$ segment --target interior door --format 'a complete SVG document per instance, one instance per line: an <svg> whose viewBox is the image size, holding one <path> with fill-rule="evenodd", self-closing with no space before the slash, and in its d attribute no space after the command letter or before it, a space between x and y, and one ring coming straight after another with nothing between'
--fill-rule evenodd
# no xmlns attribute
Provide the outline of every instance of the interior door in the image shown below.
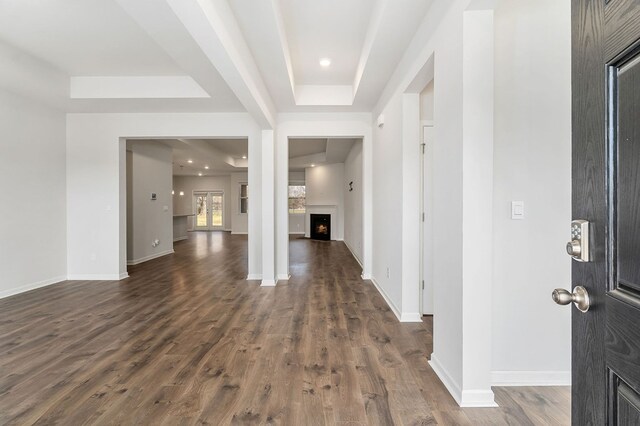
<svg viewBox="0 0 640 426"><path fill-rule="evenodd" d="M194 196L195 218L195 222L194 227L197 230L209 230L209 208L208 193L195 193Z"/></svg>
<svg viewBox="0 0 640 426"><path fill-rule="evenodd" d="M573 261L572 278L573 286L583 286L588 293L589 309L585 313L573 308L572 320L572 422L576 425L640 425L640 0L573 0L573 40L572 57L573 127L572 146L573 218L589 221L589 254L586 262ZM555 298L562 303L582 298L578 291L569 298ZM567 249L576 255L576 248L568 245Z"/></svg>
<svg viewBox="0 0 640 426"><path fill-rule="evenodd" d="M200 192L194 193L195 221L195 230L219 230L224 228L223 224L224 216L224 196L223 192L216 191L212 192Z"/></svg>
<svg viewBox="0 0 640 426"><path fill-rule="evenodd" d="M211 214L210 221L210 229L223 229L223 193L219 192L213 192L209 194L210 198L210 210Z"/></svg>

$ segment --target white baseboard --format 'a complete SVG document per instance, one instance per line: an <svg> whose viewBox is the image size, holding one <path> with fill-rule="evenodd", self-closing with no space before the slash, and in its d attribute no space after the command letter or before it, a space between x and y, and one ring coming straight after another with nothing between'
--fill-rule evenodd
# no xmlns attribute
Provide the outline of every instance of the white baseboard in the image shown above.
<svg viewBox="0 0 640 426"><path fill-rule="evenodd" d="M177 241L187 240L188 238L188 236L184 236L182 237L178 237L173 239L173 242L179 242Z"/></svg>
<svg viewBox="0 0 640 426"><path fill-rule="evenodd" d="M72 274L68 275L67 280L82 281L118 281L125 278L129 276L126 272L121 274Z"/></svg>
<svg viewBox="0 0 640 426"><path fill-rule="evenodd" d="M305 232L289 232L289 235L305 235Z"/></svg>
<svg viewBox="0 0 640 426"><path fill-rule="evenodd" d="M355 253L351 246L348 244L346 240L343 240L344 243L351 253L354 258L363 270L363 264Z"/></svg>
<svg viewBox="0 0 640 426"><path fill-rule="evenodd" d="M491 389L480 389L466 390L462 391L460 387L442 365L435 353L432 353L429 363L436 374L440 379L456 402L457 402L460 407L475 407L479 408L492 407L498 407L495 401L494 394Z"/></svg>
<svg viewBox="0 0 640 426"><path fill-rule="evenodd" d="M262 280L262 274L248 274L246 280Z"/></svg>
<svg viewBox="0 0 640 426"><path fill-rule="evenodd" d="M261 283L261 287L275 287L276 285L276 280L271 279L273 280L262 279Z"/></svg>
<svg viewBox="0 0 640 426"><path fill-rule="evenodd" d="M571 371L492 371L492 386L571 386Z"/></svg>
<svg viewBox="0 0 640 426"><path fill-rule="evenodd" d="M290 279L291 275L289 274L278 274L276 278L276 281L286 281Z"/></svg>
<svg viewBox="0 0 640 426"><path fill-rule="evenodd" d="M372 278L371 274L366 274L363 272L361 276L362 279L365 280L371 280Z"/></svg>
<svg viewBox="0 0 640 426"><path fill-rule="evenodd" d="M422 322L422 315L419 313L401 312L400 322L411 323L418 323Z"/></svg>
<svg viewBox="0 0 640 426"><path fill-rule="evenodd" d="M481 389L477 390L466 390L462 391L461 402L458 404L462 407L466 407L469 408L473 407L478 408L485 408L498 407L498 405L495 401L494 392L490 389Z"/></svg>
<svg viewBox="0 0 640 426"><path fill-rule="evenodd" d="M162 252L158 253L157 253L137 259L131 260L132 261L127 261L127 265L135 265L154 259L175 253L173 249Z"/></svg>
<svg viewBox="0 0 640 426"><path fill-rule="evenodd" d="M379 284L374 277L368 278L362 278L365 279L370 279L387 304L400 322L408 323L423 322L420 313L401 312L382 288Z"/></svg>
<svg viewBox="0 0 640 426"><path fill-rule="evenodd" d="M231 235L248 235L248 232L237 232L233 231L232 230Z"/></svg>
<svg viewBox="0 0 640 426"><path fill-rule="evenodd" d="M0 292L0 299L4 298L36 289L41 288L61 282L67 280L67 276L60 276L52 278L32 283L25 284L11 289Z"/></svg>
<svg viewBox="0 0 640 426"><path fill-rule="evenodd" d="M374 277L371 277L371 281L386 302L389 307L398 319L400 322L401 318L401 314L400 311L395 304L394 304L386 293L379 284Z"/></svg>
<svg viewBox="0 0 640 426"><path fill-rule="evenodd" d="M432 353L429 361L428 361L430 365L436 374L447 389L456 402L460 405L462 398L462 393L459 386L451 376L442 365L438 359L435 353Z"/></svg>

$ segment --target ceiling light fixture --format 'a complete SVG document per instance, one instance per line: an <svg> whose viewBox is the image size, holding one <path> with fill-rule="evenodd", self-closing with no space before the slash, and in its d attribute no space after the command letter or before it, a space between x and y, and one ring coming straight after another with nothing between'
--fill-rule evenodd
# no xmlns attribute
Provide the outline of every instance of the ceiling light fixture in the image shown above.
<svg viewBox="0 0 640 426"><path fill-rule="evenodd" d="M244 155L243 154L242 159L247 159L247 157L248 156Z"/></svg>
<svg viewBox="0 0 640 426"><path fill-rule="evenodd" d="M193 164L193 160L190 159L186 161L191 164L192 162Z"/></svg>
<svg viewBox="0 0 640 426"><path fill-rule="evenodd" d="M199 172L198 175L199 176L203 176L203 173Z"/></svg>
<svg viewBox="0 0 640 426"><path fill-rule="evenodd" d="M331 60L328 58L321 58L319 62L322 67L329 67L331 64Z"/></svg>
<svg viewBox="0 0 640 426"><path fill-rule="evenodd" d="M203 167L207 170L210 168L208 167L210 166L206 165Z"/></svg>
<svg viewBox="0 0 640 426"><path fill-rule="evenodd" d="M311 164L311 167L315 167L315 164Z"/></svg>
<svg viewBox="0 0 640 426"><path fill-rule="evenodd" d="M175 195L175 191L173 189L172 191L172 195Z"/></svg>
<svg viewBox="0 0 640 426"><path fill-rule="evenodd" d="M180 196L184 196L184 191L180 191L179 194Z"/></svg>

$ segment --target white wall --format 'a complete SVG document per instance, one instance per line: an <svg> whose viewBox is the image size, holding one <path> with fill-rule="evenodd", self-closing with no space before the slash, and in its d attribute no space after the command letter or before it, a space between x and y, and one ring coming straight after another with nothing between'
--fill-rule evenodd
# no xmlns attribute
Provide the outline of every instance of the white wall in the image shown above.
<svg viewBox="0 0 640 426"><path fill-rule="evenodd" d="M480 389L470 387L464 380L465 371L474 367L463 363L463 323L474 319L463 316L463 309L463 201L463 16L469 2L461 0L452 2L435 2L382 96L373 116L382 113L385 117L384 128L374 130L374 175L381 183L375 186L376 197L374 223L376 229L398 215L385 202L393 206L414 205L415 211L402 211L402 224L396 225L395 232L381 234L378 242L374 244L374 278L395 306L399 317L407 316L412 319L419 292L419 260L410 263L404 258L419 251L418 233L420 206L409 199L403 200L399 194L419 193L420 159L418 155L410 155L419 143L420 99L418 95L430 80L425 78L423 87L412 87L429 62L433 60L435 142L433 148L433 213L434 347L431 362L434 369L460 405L481 406L493 404L493 397L488 383ZM478 365L488 377L488 365ZM394 273L394 268L403 268L402 275ZM488 336L483 346L490 349L490 340ZM390 265L391 269L388 279L384 274ZM417 129L408 127L413 119Z"/></svg>
<svg viewBox="0 0 640 426"><path fill-rule="evenodd" d="M137 264L173 252L173 202L171 193L172 183L172 151L170 147L156 142L142 141L127 141L127 148L127 246L127 260L129 264ZM156 193L156 200L151 200L151 193ZM155 247L151 244L157 240L159 244Z"/></svg>
<svg viewBox="0 0 640 426"><path fill-rule="evenodd" d="M123 138L165 138L188 137L202 138L221 137L246 137L249 141L249 185L253 188L252 207L249 211L249 275L261 275L263 249L261 245L262 238L261 223L262 209L260 193L262 177L261 153L262 135L256 123L247 113L222 114L210 113L177 114L153 113L149 114L67 114L67 237L68 275L78 279L118 279L126 276L126 224L125 149ZM87 210L94 212L91 216L86 215Z"/></svg>
<svg viewBox="0 0 640 426"><path fill-rule="evenodd" d="M397 95L377 113L383 114L385 120L384 127L373 127L373 226L375 230L372 241L373 249L373 257L372 278L381 291L396 314L400 316L402 299L402 225L401 221L402 207L402 95Z"/></svg>
<svg viewBox="0 0 640 426"><path fill-rule="evenodd" d="M314 167L305 168L306 184L306 202L307 218L315 206L336 206L336 223L331 222L331 240L344 240L344 163L337 164L318 165ZM307 220L305 224L305 235L310 236L309 221Z"/></svg>
<svg viewBox="0 0 640 426"><path fill-rule="evenodd" d="M432 56L434 60L433 120L435 125L433 215L435 305L433 367L456 399L463 405L492 405L489 380L525 384L552 383L569 371L569 312L561 312L547 301L552 287L569 280L569 262L563 250L570 209L570 88L569 5L547 1L529 5L519 2L500 1L497 6L494 45L496 62L491 65L471 52L479 39L467 39L465 47L462 36L479 27L465 19L465 13L480 11L487 2L463 1L435 2L386 88L372 116L385 115L385 127L374 129L374 229L392 217L388 204L403 205L396 192L407 182L406 169L413 170L414 160L408 155L401 160L398 142L404 139L406 91ZM403 277L393 273L407 254L397 224L395 232L374 235L374 278L393 305L403 313L406 299ZM483 84L475 80L492 66L495 70L495 141L478 138L473 129L489 135L491 123L478 123L471 111L493 97L482 93ZM510 200L528 201L527 220L516 222L508 220ZM492 226L479 226L471 211L479 207L478 184L483 195L482 223L493 222L494 231L482 237ZM495 256L479 263L472 254L490 244ZM469 165L489 152L493 142L494 154L481 165L495 163L491 169ZM493 316L476 315L471 303L492 308ZM527 242L526 254L513 252L515 242ZM474 348L481 348L482 356L473 356ZM481 71L469 65L482 61ZM532 303L520 303L524 293ZM514 353L515 341L522 349ZM390 279L384 274L390 265Z"/></svg>
<svg viewBox="0 0 640 426"><path fill-rule="evenodd" d="M234 195L231 186L231 175L223 176L173 176L174 204L174 212L176 215L185 214L194 214L194 210L193 195L194 191L219 191L223 192L224 211L223 212L223 226L224 230L232 230L232 206L234 202ZM188 229L193 231L194 225L194 216L188 216ZM185 193L182 197L180 194L181 191Z"/></svg>
<svg viewBox="0 0 640 426"><path fill-rule="evenodd" d="M66 220L65 155L65 119L63 113L22 97L0 90L0 185L3 201L0 206L0 298L66 279Z"/></svg>
<svg viewBox="0 0 640 426"><path fill-rule="evenodd" d="M426 121L433 121L434 113L434 80L431 80L424 89L421 94L420 99L420 112L421 120Z"/></svg>
<svg viewBox="0 0 640 426"><path fill-rule="evenodd" d="M570 2L543 0L532 2L517 2L502 0L495 11L495 80L494 231L493 370L497 383L523 383L523 374L533 370L536 383L570 383L570 309L559 307L550 302L550 294L555 287L569 288L571 259L564 252L571 216L571 122L570 45L571 41ZM525 220L510 220L510 204L512 200L525 201Z"/></svg>
<svg viewBox="0 0 640 426"><path fill-rule="evenodd" d="M344 167L344 182L342 186L344 189L344 241L358 261L362 264L363 249L362 236L363 199L362 186L363 181L362 176L362 140L356 140L345 160ZM349 191L349 182L353 182L352 186L353 190Z"/></svg>

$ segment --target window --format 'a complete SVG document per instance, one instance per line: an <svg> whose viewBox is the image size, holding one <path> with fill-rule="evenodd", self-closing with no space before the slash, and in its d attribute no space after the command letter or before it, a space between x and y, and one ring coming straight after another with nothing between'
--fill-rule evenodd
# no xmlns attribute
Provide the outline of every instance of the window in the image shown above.
<svg viewBox="0 0 640 426"><path fill-rule="evenodd" d="M247 213L248 211L248 184L240 184L240 213Z"/></svg>
<svg viewBox="0 0 640 426"><path fill-rule="evenodd" d="M306 187L303 185L289 185L288 190L288 196L289 214L304 214L306 210Z"/></svg>

